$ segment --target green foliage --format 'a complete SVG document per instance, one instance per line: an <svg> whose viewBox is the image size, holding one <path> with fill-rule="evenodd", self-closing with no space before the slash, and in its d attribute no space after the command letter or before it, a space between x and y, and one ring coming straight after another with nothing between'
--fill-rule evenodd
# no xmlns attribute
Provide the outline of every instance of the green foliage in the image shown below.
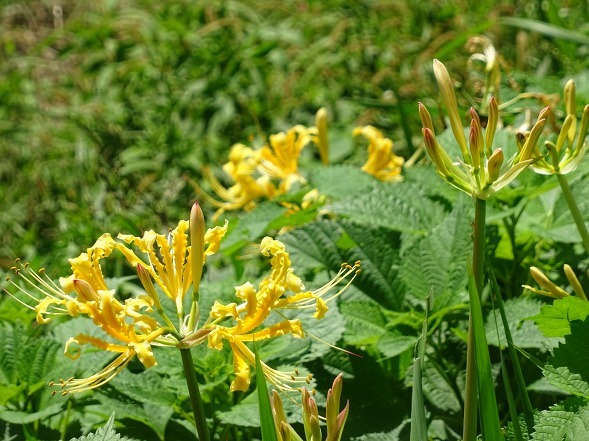
<svg viewBox="0 0 589 441"><path fill-rule="evenodd" d="M78 438L73 438L69 441L133 441L129 438L123 437L115 432L114 427L114 422L115 412L113 412L104 426L98 429L95 433L91 433L85 436Z"/></svg>

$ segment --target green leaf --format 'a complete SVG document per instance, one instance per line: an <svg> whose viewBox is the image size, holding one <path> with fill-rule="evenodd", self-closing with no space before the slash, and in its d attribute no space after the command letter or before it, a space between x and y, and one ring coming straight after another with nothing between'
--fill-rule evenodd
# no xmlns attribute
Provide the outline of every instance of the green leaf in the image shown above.
<svg viewBox="0 0 589 441"><path fill-rule="evenodd" d="M428 236L414 243L404 253L400 272L400 276L412 295L419 299L424 299L432 289L437 297L453 292L455 300L460 300L460 296L455 294L465 290L467 279L464 269L466 265L466 260L472 246L470 236L472 228L470 222L471 214L463 198L462 202L457 204L452 212L445 218L443 222L431 230Z"/></svg>
<svg viewBox="0 0 589 441"><path fill-rule="evenodd" d="M544 303L539 300L529 297L521 297L507 300L504 303L505 312L512 338L516 347L525 348L530 348L547 349L547 343L545 338L534 324L528 318L539 313L541 308ZM503 348L507 347L507 342L504 329L499 310L495 309L488 314L485 326L487 341L490 345L499 346Z"/></svg>
<svg viewBox="0 0 589 441"><path fill-rule="evenodd" d="M554 349L553 354L544 370L544 374L550 383L570 393L587 398L589 398L589 348L586 343L589 339L589 319L585 319L584 321L576 320L570 322L571 332L564 337L564 343L561 343Z"/></svg>
<svg viewBox="0 0 589 441"><path fill-rule="evenodd" d="M501 427L497 405L497 401L494 388L494 380L491 368L489 352L484 327L481 305L470 262L468 262L468 280L469 294L471 305L471 313L474 336L475 346L474 350L475 354L479 394L482 432L484 439L493 440L502 440Z"/></svg>
<svg viewBox="0 0 589 441"><path fill-rule="evenodd" d="M532 437L534 441L577 441L586 440L589 426L589 405L587 400L576 397L566 399L566 400L539 413L535 419L535 431Z"/></svg>
<svg viewBox="0 0 589 441"><path fill-rule="evenodd" d="M370 227L379 226L396 231L405 231L420 234L424 234L442 219L444 211L441 204L434 202L428 198L423 187L416 184L402 182L397 184L379 183L370 191L364 194L340 200L326 207L339 215L345 216L356 223Z"/></svg>
<svg viewBox="0 0 589 441"><path fill-rule="evenodd" d="M335 199L347 198L365 193L371 189L375 184L375 179L370 175L362 171L359 167L355 167L347 165L332 165L325 167L319 167L314 170L310 177L310 183L322 194L327 195Z"/></svg>
<svg viewBox="0 0 589 441"><path fill-rule="evenodd" d="M270 402L270 398L258 351L256 346L254 343L254 349L256 365L256 375L257 395L258 399L260 420L262 436L262 441L278 441L273 418L273 414Z"/></svg>
<svg viewBox="0 0 589 441"><path fill-rule="evenodd" d="M114 429L114 422L115 412L113 412L108 420L104 426L98 429L95 433L91 433L85 436L78 438L74 438L69 441L131 441L126 437L121 437Z"/></svg>
<svg viewBox="0 0 589 441"><path fill-rule="evenodd" d="M38 412L30 413L23 412L4 409L0 410L0 419L9 423L23 425L46 419L63 411L65 402L60 402L47 407Z"/></svg>
<svg viewBox="0 0 589 441"><path fill-rule="evenodd" d="M370 297L387 307L395 309L401 306L404 290L398 275L398 253L395 245L398 241L398 234L382 228L371 228L348 221L323 221L309 224L294 230L282 236L281 241L285 243L290 254L296 274L300 274L302 270L315 271L325 269L333 272L339 269L342 262L353 262L360 259L362 271L355 279L354 286Z"/></svg>
<svg viewBox="0 0 589 441"><path fill-rule="evenodd" d="M358 345L375 344L386 332L386 323L381 311L381 307L377 304L365 302L342 302L340 305L340 310L344 317L346 324L346 329L344 335L344 339L347 344L354 345Z"/></svg>
<svg viewBox="0 0 589 441"><path fill-rule="evenodd" d="M571 296L561 299L555 300L552 305L541 306L540 314L530 318L534 320L539 329L545 337L562 337L571 333L570 322L576 320L585 320L589 313L589 303L575 296Z"/></svg>
<svg viewBox="0 0 589 441"><path fill-rule="evenodd" d="M415 351L413 374L412 402L411 407L411 424L410 441L427 441L428 437L427 432L426 410L424 400L424 395L422 381L423 372L422 367L422 362L424 362L428 320L427 312L423 324L422 331L419 338L419 342ZM430 303L430 297L426 302ZM429 312L429 307L425 310Z"/></svg>

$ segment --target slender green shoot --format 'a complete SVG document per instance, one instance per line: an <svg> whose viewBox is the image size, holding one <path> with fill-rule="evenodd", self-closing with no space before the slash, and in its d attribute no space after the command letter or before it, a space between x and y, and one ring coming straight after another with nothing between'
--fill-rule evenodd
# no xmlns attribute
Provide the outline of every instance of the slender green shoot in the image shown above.
<svg viewBox="0 0 589 441"><path fill-rule="evenodd" d="M265 379L261 363L258 354L257 346L254 344L254 350L256 362L256 382L258 398L259 412L262 436L262 441L278 441L273 416L269 393Z"/></svg>
<svg viewBox="0 0 589 441"><path fill-rule="evenodd" d="M494 381L492 373L490 359L484 325L484 321L478 291L476 287L472 266L468 263L468 272L469 278L468 283L471 308L471 317L473 328L473 332L475 343L474 350L475 354L479 393L480 395L480 409L482 434L484 440L496 440L498 441L503 439L496 398Z"/></svg>
<svg viewBox="0 0 589 441"><path fill-rule="evenodd" d="M573 218L583 242L586 251L589 255L589 232L585 224L582 213L580 211L569 185L565 175L557 174L557 177L562 190L563 195L568 205Z"/></svg>
<svg viewBox="0 0 589 441"><path fill-rule="evenodd" d="M432 292L427 300L426 313L422 328L422 332L417 343L415 353L413 372L412 406L411 411L411 422L410 441L428 441L427 430L427 425L423 390L422 385L422 365L425 355L425 347L428 325L428 320L430 305L432 297Z"/></svg>

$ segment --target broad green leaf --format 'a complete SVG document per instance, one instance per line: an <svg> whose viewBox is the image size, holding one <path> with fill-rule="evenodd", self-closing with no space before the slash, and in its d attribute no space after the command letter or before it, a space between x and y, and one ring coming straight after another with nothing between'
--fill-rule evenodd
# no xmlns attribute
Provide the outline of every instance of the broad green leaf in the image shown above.
<svg viewBox="0 0 589 441"><path fill-rule="evenodd" d="M118 419L131 419L142 423L151 428L160 439L163 439L166 426L174 411L171 406L164 406L153 404L149 401L140 402L127 395L120 392L110 385L106 385L101 388L95 396L101 404L96 407L102 411L115 411ZM159 416L156 418L152 417L155 415Z"/></svg>
<svg viewBox="0 0 589 441"><path fill-rule="evenodd" d="M459 399L456 394L456 388L452 386L456 383L456 378L457 372L448 372L435 367L431 363L427 363L423 368L422 385L423 383L423 391L428 402L436 408L446 412L457 413L461 411L461 405Z"/></svg>
<svg viewBox="0 0 589 441"><path fill-rule="evenodd" d="M589 314L589 303L575 296L571 296L561 299L555 300L552 305L542 306L539 314L530 318L534 320L539 329L545 337L562 337L571 333L570 322L576 320L584 320Z"/></svg>
<svg viewBox="0 0 589 441"><path fill-rule="evenodd" d="M91 433L85 436L78 438L74 438L69 441L132 441L126 437L121 437L114 429L114 422L115 412L113 412L108 420L104 426L98 429L95 433Z"/></svg>
<svg viewBox="0 0 589 441"><path fill-rule="evenodd" d="M0 411L0 420L3 420L9 423L22 425L40 421L57 414L63 411L65 406L64 402L56 403L37 412L32 413L28 413L20 411L9 410L1 406Z"/></svg>
<svg viewBox="0 0 589 441"><path fill-rule="evenodd" d="M398 276L398 254L395 244L399 242L397 234L382 228L371 228L348 221L324 221L308 224L286 234L280 238L286 245L292 259L296 274L303 274L304 269L315 271L322 269L326 269L332 273L339 270L341 263L347 261L352 263L360 259L362 272L355 279L354 286L369 297L389 308L394 309L400 307L404 293L404 288Z"/></svg>
<svg viewBox="0 0 589 441"><path fill-rule="evenodd" d="M444 215L444 211L441 204L434 202L428 198L423 187L416 184L402 182L397 184L383 183L379 184L372 190L364 194L340 200L326 207L339 215L344 216L357 223L371 227L379 226L396 231L406 231L418 234L424 234L431 228L440 222Z"/></svg>
<svg viewBox="0 0 589 441"><path fill-rule="evenodd" d="M340 310L344 317L346 324L346 329L344 335L344 339L347 344L355 345L376 344L380 338L386 334L386 323L380 307L376 304L364 302L342 302L340 305Z"/></svg>
<svg viewBox="0 0 589 441"><path fill-rule="evenodd" d="M470 236L472 228L470 219L471 213L463 199L445 219L441 224L432 229L429 235L414 243L404 252L400 274L402 279L408 288L408 292L420 299L425 299L432 289L437 298L448 293L453 293L456 300L460 300L459 294L465 291L467 279L464 269L466 265L466 258L470 254L471 242Z"/></svg>
<svg viewBox="0 0 589 441"><path fill-rule="evenodd" d="M589 398L589 348L586 343L589 339L589 319L582 321L578 320L570 321L571 333L564 336L564 343L561 343L554 349L553 354L544 370L544 374L550 383L570 393L587 398Z"/></svg>
<svg viewBox="0 0 589 441"><path fill-rule="evenodd" d="M310 182L320 193L331 197L336 200L365 193L377 183L372 176L364 172L358 167L346 165L332 165L325 167L316 167L310 177Z"/></svg>
<svg viewBox="0 0 589 441"><path fill-rule="evenodd" d="M547 344L546 339L532 322L527 319L539 313L541 307L544 303L539 300L529 297L512 298L504 302L505 313L514 343L516 347L525 348L530 348L547 349ZM490 345L500 346L504 349L507 345L505 333L499 310L496 309L490 312L487 318L485 326L487 341Z"/></svg>
<svg viewBox="0 0 589 441"><path fill-rule="evenodd" d="M535 431L532 436L533 441L581 441L587 438L587 433L589 426L589 405L586 399L575 397L566 400L539 413L535 419Z"/></svg>
<svg viewBox="0 0 589 441"><path fill-rule="evenodd" d="M549 383L561 390L580 397L589 398L589 383L583 379L581 375L577 373L573 373L565 366L557 367L547 364L543 369L543 374Z"/></svg>
<svg viewBox="0 0 589 441"><path fill-rule="evenodd" d="M406 351L411 348L415 347L417 340L416 336L403 335L398 332L387 332L379 339L377 347L384 357L394 357Z"/></svg>

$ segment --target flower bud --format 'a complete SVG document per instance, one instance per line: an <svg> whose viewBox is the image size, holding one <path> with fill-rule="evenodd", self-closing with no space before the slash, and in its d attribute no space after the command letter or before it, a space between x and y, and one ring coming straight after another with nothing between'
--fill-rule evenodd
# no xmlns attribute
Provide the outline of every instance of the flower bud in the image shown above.
<svg viewBox="0 0 589 441"><path fill-rule="evenodd" d="M439 60L435 59L433 63L433 69L441 94L442 100L446 106L451 125L452 130L464 157L466 163L470 163L470 154L469 154L461 120L459 113L453 84L446 68Z"/></svg>
<svg viewBox="0 0 589 441"><path fill-rule="evenodd" d="M488 113L488 119L487 126L485 134L485 146L486 148L485 153L488 158L492 155L492 146L497 126L498 121L499 111L497 102L494 97L491 97L489 102Z"/></svg>
<svg viewBox="0 0 589 441"><path fill-rule="evenodd" d="M501 148L497 148L493 153L488 160L487 165L487 171L488 175L487 184L491 184L499 178L501 167L503 163L504 159L504 154Z"/></svg>
<svg viewBox="0 0 589 441"><path fill-rule="evenodd" d="M316 123L318 144L318 148L321 160L324 165L328 165L329 161L329 150L328 133L327 116L327 112L325 108L320 108L316 115Z"/></svg>
<svg viewBox="0 0 589 441"><path fill-rule="evenodd" d="M190 215L190 240L191 244L192 266L193 288L193 299L198 300L200 282L204 263L204 247L205 225L203 212L198 203L194 203Z"/></svg>
<svg viewBox="0 0 589 441"><path fill-rule="evenodd" d="M587 298L580 282L573 270L567 263L564 266L565 277L566 276L572 288L577 296L587 302Z"/></svg>
<svg viewBox="0 0 589 441"><path fill-rule="evenodd" d="M564 94L565 108L568 117L570 115L575 116L575 118L572 124L568 129L568 136L569 144L572 145L575 135L576 130L576 89L575 85L574 80L571 79L567 81L564 87ZM563 126L561 133L565 131Z"/></svg>

